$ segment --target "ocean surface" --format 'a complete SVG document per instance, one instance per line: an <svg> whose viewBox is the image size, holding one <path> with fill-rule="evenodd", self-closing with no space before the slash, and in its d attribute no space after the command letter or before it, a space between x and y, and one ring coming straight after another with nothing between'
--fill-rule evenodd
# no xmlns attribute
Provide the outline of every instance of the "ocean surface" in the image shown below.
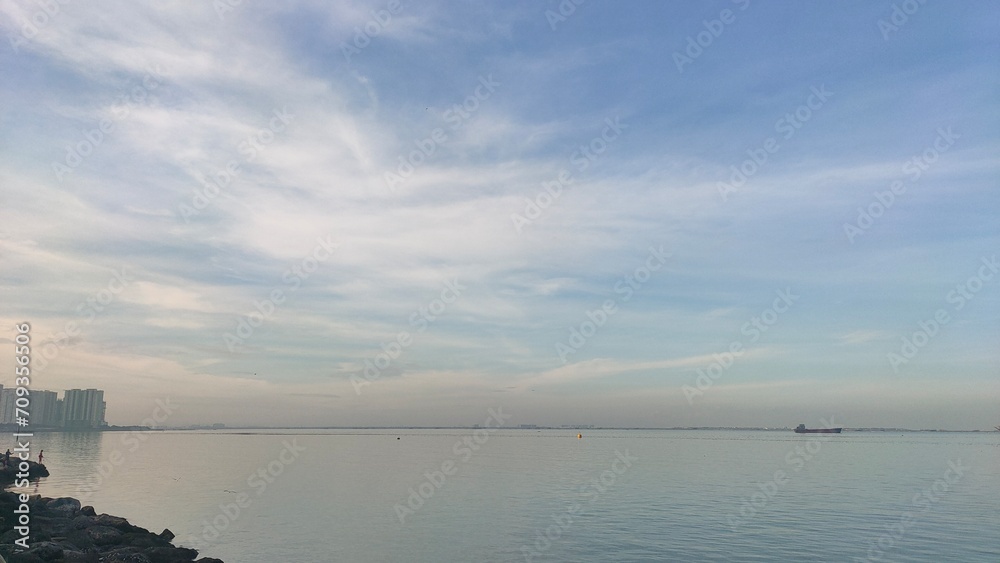
<svg viewBox="0 0 1000 563"><path fill-rule="evenodd" d="M720 431L594 430L540 430L427 430L253 431L37 434L30 443L34 453L43 448L50 475L31 488L48 497L70 496L156 532L169 527L179 543L230 563L254 562L647 561L970 561L1000 562L1000 432L964 433L846 432L840 435L797 435L789 431Z"/></svg>

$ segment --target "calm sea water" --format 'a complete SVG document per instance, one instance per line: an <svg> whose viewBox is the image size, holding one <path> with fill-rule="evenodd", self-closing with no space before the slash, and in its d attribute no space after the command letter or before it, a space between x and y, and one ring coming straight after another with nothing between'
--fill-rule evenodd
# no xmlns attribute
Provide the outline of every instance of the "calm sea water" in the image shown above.
<svg viewBox="0 0 1000 563"><path fill-rule="evenodd" d="M848 433L828 436L759 431L587 431L577 440L576 431L360 430L356 431L160 432L143 434L79 433L36 435L32 448L43 448L51 475L36 487L45 496L71 496L154 531L170 527L181 543L228 562L528 561L1000 561L1000 433Z"/></svg>

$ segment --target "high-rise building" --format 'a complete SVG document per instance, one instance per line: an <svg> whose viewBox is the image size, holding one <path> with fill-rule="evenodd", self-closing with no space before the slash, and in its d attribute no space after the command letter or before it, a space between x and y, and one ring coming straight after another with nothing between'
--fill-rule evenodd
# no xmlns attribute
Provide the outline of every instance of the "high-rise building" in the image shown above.
<svg viewBox="0 0 1000 563"><path fill-rule="evenodd" d="M32 390L30 396L30 425L37 427L55 427L61 425L61 419L58 407L58 396L56 392L43 390Z"/></svg>
<svg viewBox="0 0 1000 563"><path fill-rule="evenodd" d="M64 399L59 399L57 392L42 390L29 390L28 406L23 409L28 413L27 419L31 427L99 428L106 425L105 419L106 405L103 399L103 390L93 389L73 389L65 391ZM0 383L0 424L15 424L18 418L17 407L17 388L5 388Z"/></svg>
<svg viewBox="0 0 1000 563"><path fill-rule="evenodd" d="M105 425L104 417L106 407L103 397L103 390L93 389L70 389L65 391L62 410L62 425L67 428L97 428Z"/></svg>
<svg viewBox="0 0 1000 563"><path fill-rule="evenodd" d="M0 385L0 423L5 424L14 424L16 412L16 389L4 389Z"/></svg>

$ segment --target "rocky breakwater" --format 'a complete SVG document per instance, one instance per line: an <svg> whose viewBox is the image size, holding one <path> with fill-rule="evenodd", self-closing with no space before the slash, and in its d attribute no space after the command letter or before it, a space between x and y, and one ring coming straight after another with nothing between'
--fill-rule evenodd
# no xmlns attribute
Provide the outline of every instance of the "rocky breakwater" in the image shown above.
<svg viewBox="0 0 1000 563"><path fill-rule="evenodd" d="M0 464L0 487L5 488L15 483L17 480L25 478L29 480L34 480L41 477L49 477L49 472L43 464L30 461L22 461L16 456L11 456L9 465L4 465ZM26 463L28 466L27 472L23 472L19 469L21 463Z"/></svg>
<svg viewBox="0 0 1000 563"><path fill-rule="evenodd" d="M82 506L79 500L67 497L53 499L36 495L29 495L3 490L0 494L0 555L9 563L152 563L224 563L214 558L197 558L197 550L172 546L173 533L168 530L155 534L145 529L131 524L124 518L97 513L92 506ZM15 483L17 470L0 469L0 483L5 487ZM30 478L48 476L48 472L43 465L32 462L29 471ZM23 530L18 530L20 515L28 513L28 536L25 542Z"/></svg>

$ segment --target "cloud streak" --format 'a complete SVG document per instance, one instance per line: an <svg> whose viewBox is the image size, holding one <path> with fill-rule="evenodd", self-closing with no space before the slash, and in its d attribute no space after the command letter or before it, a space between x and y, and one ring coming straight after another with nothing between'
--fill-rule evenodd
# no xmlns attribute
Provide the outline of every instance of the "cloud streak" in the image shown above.
<svg viewBox="0 0 1000 563"><path fill-rule="evenodd" d="M996 245L998 116L993 105L995 65L981 55L997 44L984 30L989 8L923 7L921 16L947 22L948 32L910 24L886 42L877 29L880 10L859 2L837 9L754 6L679 74L669 56L717 10L675 5L624 9L588 4L553 31L541 7L526 2L502 7L403 4L349 60L342 54L386 2L295 2L271 7L242 4L220 17L211 5L108 3L101 9L66 3L28 38L23 32L37 5L11 2L0 6L4 84L0 91L0 292L0 327L29 320L37 337L52 340L72 322L81 329L46 366L44 388L104 386L112 422L132 423L149 411L131 405L172 390L194 406L224 399L232 408L178 410L176 423L246 421L243 412L271 396L299 416L261 416L259 423L375 423L380 412L398 409L397 424L429 420L416 405L435 405L435 420L464 421L466 408L504 388L527 408L573 418L552 393L571 392L587 407L600 396L681 398L679 386L740 335L740 325L767 306L775 288L794 286L804 298L711 392L772 389L740 411L750 425L776 402L791 405L811 395L803 380L826 379L855 390L850 400L831 393L830 400L879 408L872 381L884 381L886 347ZM955 365L963 366L963 384L997 395L994 319L1000 298L993 287L907 368L908 384L933 386ZM650 245L667 244L673 253L669 265L562 367L551 347L641 261ZM381 344L412 328L410 315L456 277L469 288L382 380L357 399L348 381ZM842 226L948 126L962 135L854 245L845 240ZM723 205L718 183L821 83L836 93ZM287 297L238 350L229 350L223 337L278 287ZM448 137L390 194L384 175L438 128ZM519 233L510 224L563 169L573 174L556 201ZM663 417L652 407L605 419L663 425L671 419L710 424L718 414L707 405ZM305 260L324 237L339 241L337 251L290 292L286 273ZM106 289L111 273L125 267L134 279L90 317L77 308ZM594 159L574 159L616 115L628 127ZM943 400L926 408L928 418L979 427L991 413L971 408L951 416ZM477 107L456 123L454 108L472 97ZM498 83L486 97L480 79Z"/></svg>

